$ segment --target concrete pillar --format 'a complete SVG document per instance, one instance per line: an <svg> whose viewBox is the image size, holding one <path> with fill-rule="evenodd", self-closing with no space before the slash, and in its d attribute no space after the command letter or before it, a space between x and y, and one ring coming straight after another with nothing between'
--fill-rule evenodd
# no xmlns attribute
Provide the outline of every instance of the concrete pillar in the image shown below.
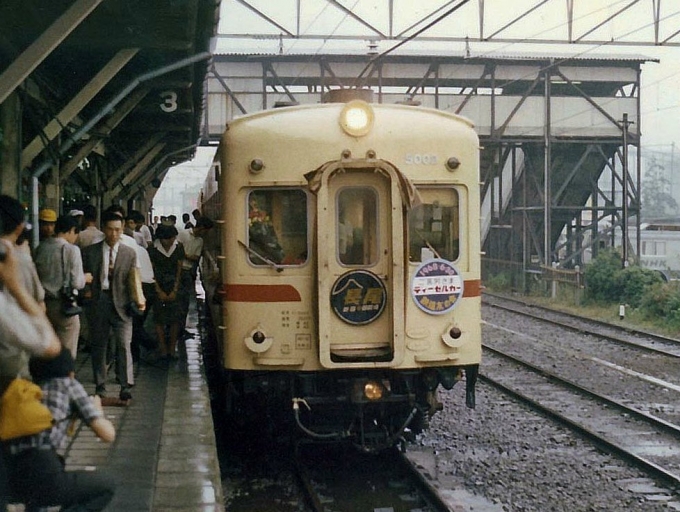
<svg viewBox="0 0 680 512"><path fill-rule="evenodd" d="M15 93L9 95L5 101L0 104L0 193L10 195L21 199L20 181L20 157L22 149L21 146L21 103L17 94Z"/></svg>
<svg viewBox="0 0 680 512"><path fill-rule="evenodd" d="M47 173L49 175L49 179L47 182L41 195L44 199L44 204L41 206L53 209L59 214L60 213L61 197L60 174L60 170L58 165L53 165Z"/></svg>

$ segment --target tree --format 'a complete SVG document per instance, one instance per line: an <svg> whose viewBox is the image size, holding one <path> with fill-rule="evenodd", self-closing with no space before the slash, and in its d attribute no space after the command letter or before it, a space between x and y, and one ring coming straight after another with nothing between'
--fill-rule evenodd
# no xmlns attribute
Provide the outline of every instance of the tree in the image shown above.
<svg viewBox="0 0 680 512"><path fill-rule="evenodd" d="M643 218L659 218L677 216L679 208L677 203L670 193L671 185L667 175L666 168L658 162L656 157L652 156L650 160L644 176L644 180L641 197Z"/></svg>

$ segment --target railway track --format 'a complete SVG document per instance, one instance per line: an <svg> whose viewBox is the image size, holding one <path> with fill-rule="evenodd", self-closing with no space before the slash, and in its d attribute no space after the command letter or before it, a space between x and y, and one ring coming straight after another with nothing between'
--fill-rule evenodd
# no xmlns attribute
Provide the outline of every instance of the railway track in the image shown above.
<svg viewBox="0 0 680 512"><path fill-rule="evenodd" d="M409 512L414 510L434 512L445 512L451 509L447 502L412 463L409 459L395 449L378 455L364 454L338 446L332 447L321 447L317 444L306 446L304 452L296 456L296 473L306 494L308 503L314 512L346 511L351 510L381 510L399 512Z"/></svg>
<svg viewBox="0 0 680 512"><path fill-rule="evenodd" d="M288 447L272 446L264 450L246 450L237 457L232 454L226 471L227 477L223 483L227 500L226 507L231 512L280 512L284 511L309 512L340 512L352 510L382 510L394 512L410 512L414 510L425 512L446 512L453 508L406 457L397 450L393 450L379 454L360 453L346 445L302 444L295 450Z"/></svg>
<svg viewBox="0 0 680 512"><path fill-rule="evenodd" d="M673 487L680 486L680 426L676 425L633 408L621 402L588 389L501 351L485 347L485 366L480 378L524 403L585 436L602 449L625 459L654 477Z"/></svg>
<svg viewBox="0 0 680 512"><path fill-rule="evenodd" d="M593 334L617 343L630 346L675 358L680 358L680 340L650 332L616 325L599 320L581 317L509 297L495 295L485 292L483 298L484 305L518 314L580 333Z"/></svg>
<svg viewBox="0 0 680 512"><path fill-rule="evenodd" d="M598 447L626 460L672 490L680 485L680 417L677 413L677 406L680 401L680 386L645 372L658 369L661 375L677 375L678 341L670 338L628 331L623 335L614 327L524 304L509 306L505 300L485 298L485 302L500 310L532 319L525 327L510 329L490 322L486 324L487 333L481 379L591 440ZM675 410L668 415L652 413L654 401L667 401L659 410ZM604 360L621 354L624 361L620 366ZM549 330L539 326L546 321L555 327ZM498 313L502 323L509 318L507 313ZM645 337L641 343L625 337ZM640 364L646 371L636 371L631 368ZM625 345L617 351L612 343Z"/></svg>

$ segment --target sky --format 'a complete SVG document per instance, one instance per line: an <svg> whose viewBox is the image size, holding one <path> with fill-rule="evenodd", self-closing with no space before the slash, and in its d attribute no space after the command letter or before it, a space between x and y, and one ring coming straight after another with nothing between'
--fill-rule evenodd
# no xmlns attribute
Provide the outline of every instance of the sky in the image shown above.
<svg viewBox="0 0 680 512"><path fill-rule="evenodd" d="M489 44L473 41L480 31L479 0L472 0L451 16L424 32L422 36L443 37L451 34L472 36L470 48L477 55L493 52L518 53L605 55L614 53L643 56L661 61L643 63L641 78L641 122L643 150L668 151L680 148L680 47L623 46L612 43L654 40L650 0L643 0L588 35L589 39L599 43L591 45L553 45L533 43L504 42ZM281 28L310 37L314 35L346 35L358 38L352 41L288 39L283 41L284 52L314 51L320 53L337 47L346 47L355 52L368 44L361 37L368 32L366 27L326 0L246 0L254 7L281 26L277 27L264 20L237 0L222 0L219 29L215 44L218 51L236 47L277 53ZM503 36L516 39L565 39L566 21L565 0L548 0L521 22L502 31ZM456 4L451 0L391 0L394 11L391 27L393 35L411 28L412 33ZM158 200L181 188L203 183L214 153L214 148L198 148L195 159L170 169L157 196ZM631 4L631 0L574 0L573 34L581 34ZM539 4L538 0L485 0L484 35L493 34L516 18L517 14ZM390 32L389 0L338 0L341 4L384 33ZM660 4L660 40L669 37L680 29L680 1L667 1ZM435 43L412 41L402 48L415 51L436 47ZM451 51L464 51L464 43L446 43L445 48ZM238 39L223 37L235 34L257 34L265 37ZM413 26L430 13L436 13L420 25ZM384 51L393 43L383 42L378 51ZM296 15L298 4L300 8L300 24L298 28ZM671 41L680 42L679 35Z"/></svg>
<svg viewBox="0 0 680 512"><path fill-rule="evenodd" d="M567 40L569 27L566 0L470 0L457 10L422 33L421 38L470 37L470 47L473 55L484 55L490 52L593 55L601 56L616 53L660 59L660 63L647 62L642 69L642 133L645 144L680 146L680 123L675 120L680 113L680 47L633 46L635 42L654 41L653 0L573 0L572 39L581 36L593 45L575 45L521 44L519 40ZM411 35L444 14L463 0L337 0L344 10L326 0L221 0L221 11L216 50L243 49L278 53L282 29L303 37L296 39L282 39L283 52L322 52L345 47L354 53L365 51L371 30L348 14L349 9L372 27L384 33ZM680 35L673 36L680 28L680 0L657 0L659 21L658 39L680 44ZM465 48L465 43L438 43L416 39L403 46L400 50L421 51L429 48L461 53ZM494 43L477 42L481 33L485 36L505 37L508 41ZM325 36L352 36L354 40L344 41L332 40ZM384 51L395 43L380 41L378 51ZM255 13L255 8L278 25L268 22ZM226 36L256 34L250 39ZM518 22L512 23L522 12L530 12ZM480 14L480 5L484 5L484 15Z"/></svg>
<svg viewBox="0 0 680 512"><path fill-rule="evenodd" d="M195 201L203 184L215 153L217 147L199 147L193 160L170 168L154 198L153 205L154 209L153 214L158 216L174 214L180 219L183 212L190 213L196 206Z"/></svg>

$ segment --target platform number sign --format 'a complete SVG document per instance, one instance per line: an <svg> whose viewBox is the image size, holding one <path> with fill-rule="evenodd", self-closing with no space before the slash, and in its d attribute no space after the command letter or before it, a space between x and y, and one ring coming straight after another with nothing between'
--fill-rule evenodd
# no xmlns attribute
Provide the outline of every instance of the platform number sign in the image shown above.
<svg viewBox="0 0 680 512"><path fill-rule="evenodd" d="M160 93L160 97L162 101L160 105L160 109L164 112L169 113L176 111L178 107L178 96L175 91L167 90Z"/></svg>

